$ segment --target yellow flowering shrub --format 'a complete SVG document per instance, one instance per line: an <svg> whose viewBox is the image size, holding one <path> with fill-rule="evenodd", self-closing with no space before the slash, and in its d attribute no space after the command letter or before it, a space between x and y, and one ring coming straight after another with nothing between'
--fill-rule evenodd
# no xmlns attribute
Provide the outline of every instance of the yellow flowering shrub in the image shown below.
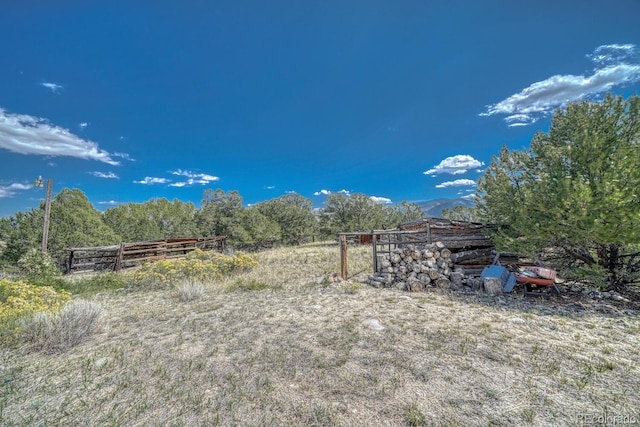
<svg viewBox="0 0 640 427"><path fill-rule="evenodd" d="M47 286L38 286L32 285L19 281L12 281L5 279L0 279L0 342L7 342L15 331L18 320L22 318L33 314L37 312L57 312L67 303L71 301L71 295L69 292L62 290L57 291L51 287Z"/></svg>
<svg viewBox="0 0 640 427"><path fill-rule="evenodd" d="M252 269L258 265L257 261L250 255L240 251L237 252L233 255L227 255L214 251L208 251L196 250L187 255L186 260L198 260L207 261L217 265L223 274L239 271L244 271Z"/></svg>
<svg viewBox="0 0 640 427"><path fill-rule="evenodd" d="M173 285L183 280L208 281L220 280L224 276L234 272L247 270L257 266L257 261L249 255L239 252L232 256L223 254L213 251L196 250L187 255L184 259L158 261L145 264L133 273L133 282L138 285L164 287Z"/></svg>

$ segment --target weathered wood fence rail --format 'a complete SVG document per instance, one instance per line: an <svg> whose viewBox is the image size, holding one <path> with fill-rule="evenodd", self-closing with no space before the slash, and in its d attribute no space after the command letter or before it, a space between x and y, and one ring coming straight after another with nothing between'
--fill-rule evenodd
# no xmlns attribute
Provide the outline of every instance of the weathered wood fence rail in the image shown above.
<svg viewBox="0 0 640 427"><path fill-rule="evenodd" d="M69 253L66 268L67 274L86 271L110 270L115 271L139 265L143 262L170 259L184 258L188 253L198 249L223 251L226 238L224 235L207 238L171 238L159 240L128 243L122 243L118 245L94 247L74 248L66 248Z"/></svg>
<svg viewBox="0 0 640 427"><path fill-rule="evenodd" d="M397 228L392 230L374 230L370 232L361 232L339 233L339 237L341 244L341 276L346 279L347 275L347 268L346 249L348 242L372 243L374 273L380 271L380 258L395 249L404 247L409 244L430 244L436 242L442 242L451 252L451 259L456 267L467 276L479 275L484 267L492 263L494 247L493 243L489 236L495 228L487 224L452 220L441 218L427 218L422 220L403 223L399 224Z"/></svg>

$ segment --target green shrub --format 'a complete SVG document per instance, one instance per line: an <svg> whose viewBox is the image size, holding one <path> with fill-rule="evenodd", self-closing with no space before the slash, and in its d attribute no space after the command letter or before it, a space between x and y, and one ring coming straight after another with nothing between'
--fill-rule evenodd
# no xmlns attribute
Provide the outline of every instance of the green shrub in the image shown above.
<svg viewBox="0 0 640 427"><path fill-rule="evenodd" d="M39 249L32 248L25 253L17 262L21 274L26 277L42 276L57 277L61 276L61 273L54 263L51 257L48 253L42 253Z"/></svg>
<svg viewBox="0 0 640 427"><path fill-rule="evenodd" d="M49 286L58 289L63 289L66 284L61 272L56 266L48 253L43 253L37 249L30 249L17 262L19 277L24 281L30 284L40 286Z"/></svg>

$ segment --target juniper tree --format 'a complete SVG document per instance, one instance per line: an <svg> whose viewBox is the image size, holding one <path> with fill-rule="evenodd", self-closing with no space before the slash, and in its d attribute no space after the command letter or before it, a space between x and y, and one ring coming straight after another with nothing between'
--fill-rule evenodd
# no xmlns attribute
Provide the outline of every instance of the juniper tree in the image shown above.
<svg viewBox="0 0 640 427"><path fill-rule="evenodd" d="M609 95L601 102L582 101L568 105L565 110L556 110L549 131L536 133L528 149L510 150L504 147L491 163L479 181L476 204L483 219L501 226L495 241L499 249L532 253L555 247L576 266L587 266L593 275L600 271L606 275L611 285L637 280L640 231L640 98L636 95L626 99Z"/></svg>

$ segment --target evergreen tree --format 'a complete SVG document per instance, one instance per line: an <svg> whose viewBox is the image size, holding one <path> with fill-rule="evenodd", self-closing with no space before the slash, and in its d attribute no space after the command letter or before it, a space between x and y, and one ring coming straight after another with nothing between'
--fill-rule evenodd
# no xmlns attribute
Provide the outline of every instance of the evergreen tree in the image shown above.
<svg viewBox="0 0 640 427"><path fill-rule="evenodd" d="M259 211L268 218L278 224L281 231L281 242L286 245L296 245L306 243L312 240L317 228L317 221L313 211L313 206L312 201L297 194L288 194L278 198L257 204L256 206Z"/></svg>
<svg viewBox="0 0 640 427"><path fill-rule="evenodd" d="M548 133L538 132L534 137L528 150L512 151L504 147L499 156L494 158L479 182L477 204L481 217L502 227L495 238L499 249L514 250L526 253L538 252L550 247L556 247L576 265L586 265L592 273L605 272L611 285L635 280L638 267L637 253L640 236L640 136L640 98L636 95L626 100L609 95L601 102L584 101L568 105L566 110L557 110Z"/></svg>

